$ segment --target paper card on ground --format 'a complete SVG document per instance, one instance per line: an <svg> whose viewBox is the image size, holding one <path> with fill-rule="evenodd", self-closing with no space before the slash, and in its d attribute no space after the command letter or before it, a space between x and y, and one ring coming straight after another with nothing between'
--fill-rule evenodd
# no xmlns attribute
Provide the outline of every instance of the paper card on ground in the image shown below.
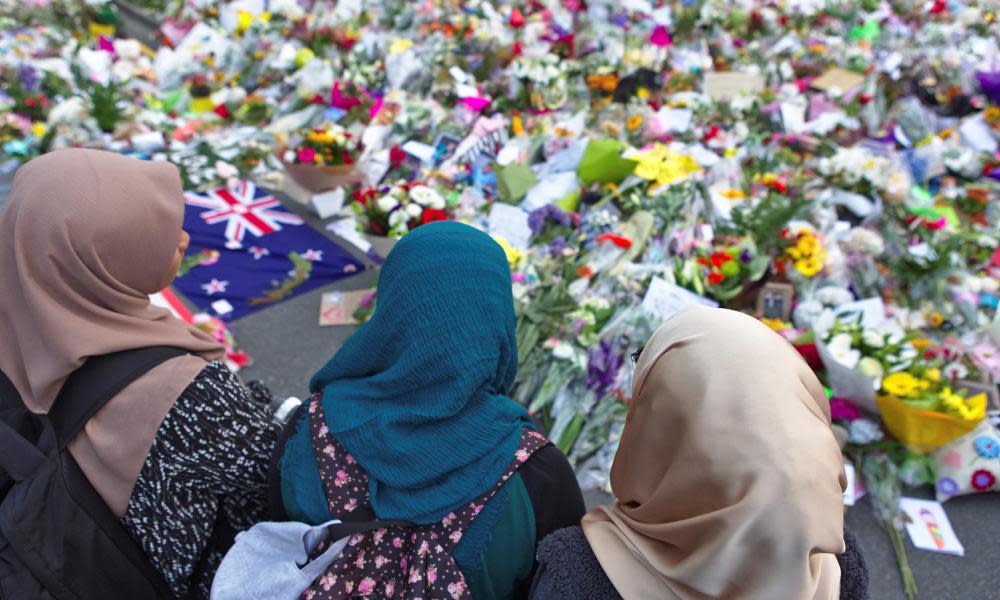
<svg viewBox="0 0 1000 600"><path fill-rule="evenodd" d="M866 489L862 479L858 476L853 464L845 463L845 470L847 481L847 487L844 491L843 496L845 506L852 506L866 494Z"/></svg>
<svg viewBox="0 0 1000 600"><path fill-rule="evenodd" d="M333 233L345 241L353 245L363 252L367 252L371 244L357 229L357 220L352 216L346 218L337 220L330 223L326 226L327 230Z"/></svg>
<svg viewBox="0 0 1000 600"><path fill-rule="evenodd" d="M642 308L651 314L664 319L681 310L690 306L701 305L712 307L718 307L718 303L667 281L660 277L653 277L641 304Z"/></svg>
<svg viewBox="0 0 1000 600"><path fill-rule="evenodd" d="M692 110L663 107L654 114L665 131L672 132L685 132L689 130L691 126L693 114Z"/></svg>
<svg viewBox="0 0 1000 600"><path fill-rule="evenodd" d="M964 556L964 548L957 537L941 504L937 501L903 497L900 501L899 507L904 516L906 530L914 546L920 549L959 556Z"/></svg>
<svg viewBox="0 0 1000 600"><path fill-rule="evenodd" d="M706 72L704 78L704 93L715 100L725 100L741 94L753 94L763 91L764 81L760 75L731 71L729 72Z"/></svg>
<svg viewBox="0 0 1000 600"><path fill-rule="evenodd" d="M529 246L531 235L531 230L528 223L528 214L519 207L497 202L492 207L489 216L489 234L503 238L513 247L519 249L525 249Z"/></svg>
<svg viewBox="0 0 1000 600"><path fill-rule="evenodd" d="M842 305L835 310L834 314L842 319L855 318L861 314L861 324L867 327L874 327L879 325L886 319L886 313L884 304L882 299L877 297L864 299Z"/></svg>
<svg viewBox="0 0 1000 600"><path fill-rule="evenodd" d="M997 151L998 143L991 132L990 128L985 121L981 113L975 116L965 119L959 127L960 134L963 140L974 149L980 152L993 153Z"/></svg>
<svg viewBox="0 0 1000 600"><path fill-rule="evenodd" d="M321 220L331 217L340 212L344 205L345 192L343 188L338 188L333 190L313 195L311 199L311 206Z"/></svg>
<svg viewBox="0 0 1000 600"><path fill-rule="evenodd" d="M319 320L319 326L326 326L358 324L353 315L365 297L371 294L373 290L358 290L354 291L335 291L326 293L322 296Z"/></svg>
<svg viewBox="0 0 1000 600"><path fill-rule="evenodd" d="M812 82L811 87L818 90L825 92L835 89L842 94L846 93L864 82L864 76L858 74L841 68L834 68L829 70Z"/></svg>
<svg viewBox="0 0 1000 600"><path fill-rule="evenodd" d="M412 140L403 144L400 149L424 163L430 163L434 160L435 151L435 147L423 143Z"/></svg>

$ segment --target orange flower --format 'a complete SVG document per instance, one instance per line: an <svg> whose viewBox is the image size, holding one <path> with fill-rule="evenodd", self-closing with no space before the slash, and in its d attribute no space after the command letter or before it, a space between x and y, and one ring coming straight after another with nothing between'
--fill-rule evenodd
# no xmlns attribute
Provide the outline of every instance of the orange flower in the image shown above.
<svg viewBox="0 0 1000 600"><path fill-rule="evenodd" d="M627 128L631 133L638 129L641 125L643 121L642 116L638 115L634 115L628 119L627 124Z"/></svg>

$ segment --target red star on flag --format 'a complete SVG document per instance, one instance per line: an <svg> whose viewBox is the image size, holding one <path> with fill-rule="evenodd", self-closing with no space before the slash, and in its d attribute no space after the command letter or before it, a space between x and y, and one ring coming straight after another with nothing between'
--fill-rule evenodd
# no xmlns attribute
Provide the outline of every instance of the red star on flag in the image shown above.
<svg viewBox="0 0 1000 600"><path fill-rule="evenodd" d="M224 293L230 281L221 281L214 278L207 284L203 284L202 287L208 295L213 295L216 293Z"/></svg>

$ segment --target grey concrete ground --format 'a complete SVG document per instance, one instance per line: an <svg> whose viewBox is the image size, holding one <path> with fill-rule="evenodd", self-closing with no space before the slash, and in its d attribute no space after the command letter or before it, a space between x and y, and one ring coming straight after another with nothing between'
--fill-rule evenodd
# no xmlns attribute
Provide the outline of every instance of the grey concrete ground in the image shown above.
<svg viewBox="0 0 1000 600"><path fill-rule="evenodd" d="M305 398L309 378L337 349L352 332L352 327L321 327L317 325L321 294L331 289L357 289L374 285L375 272L367 272L321 290L316 290L233 323L232 329L238 341L255 359L255 364L244 371L245 379L261 379L279 396L294 395ZM1000 493L952 499L944 507L966 551L966 556L961 558L931 553L915 549L906 541L908 556L918 584L921 600L954 600L1000 598ZM866 496L858 505L847 510L846 523L861 539L871 568L873 600L904 598L894 553L888 537L876 520ZM587 493L588 506L609 501L608 497L599 493Z"/></svg>

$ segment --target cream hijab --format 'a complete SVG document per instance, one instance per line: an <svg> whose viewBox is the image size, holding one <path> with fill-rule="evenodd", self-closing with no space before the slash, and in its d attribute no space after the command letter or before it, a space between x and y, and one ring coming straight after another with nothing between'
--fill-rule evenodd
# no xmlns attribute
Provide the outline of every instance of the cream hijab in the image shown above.
<svg viewBox="0 0 1000 600"><path fill-rule="evenodd" d="M193 353L173 359L148 372L105 406L69 446L85 474L115 513L121 517L159 425L174 401L206 364L205 360L223 357L223 349L208 336L178 320L167 311L150 304L148 294L159 291L166 281L181 231L184 211L183 193L177 169L168 163L141 161L106 152L78 149L53 152L32 160L17 171L0 222L0 369L11 379L30 411L48 413L65 379L90 356L156 345L181 347Z"/></svg>
<svg viewBox="0 0 1000 600"><path fill-rule="evenodd" d="M698 307L680 312L661 326L645 346L636 367L631 405L611 474L615 505L593 510L583 518L583 528L590 545L613 584L625 600L657 598L689 600L711 598L834 600L839 596L840 570L835 555L844 551L842 493L845 483L841 454L831 428L829 405L820 383L791 346L754 318L736 312Z"/></svg>

